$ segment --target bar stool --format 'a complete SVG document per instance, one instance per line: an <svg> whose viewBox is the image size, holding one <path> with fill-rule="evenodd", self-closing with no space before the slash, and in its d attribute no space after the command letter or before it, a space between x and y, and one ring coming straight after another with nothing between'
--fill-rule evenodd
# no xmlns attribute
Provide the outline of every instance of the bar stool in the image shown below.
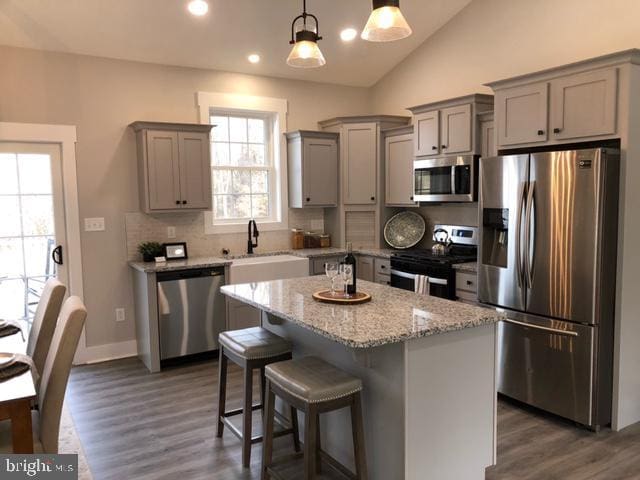
<svg viewBox="0 0 640 480"><path fill-rule="evenodd" d="M281 478L273 468L277 463L273 460L274 412L275 395L305 413L304 452L304 480L312 480L320 471L321 460L325 461L336 470L348 478L363 480L367 480L367 472L361 402L362 381L315 357L305 357L272 364L266 367L267 378L263 452L261 479ZM350 407L356 471L355 475L327 453L321 449L320 441L319 414L336 410L345 407ZM293 456L281 457L286 461Z"/></svg>
<svg viewBox="0 0 640 480"><path fill-rule="evenodd" d="M219 336L220 349L219 366L219 398L217 424L217 437L222 437L225 424L242 442L242 461L245 468L250 467L251 445L262 441L262 436L252 437L252 411L260 409L264 410L265 376L265 366L271 363L291 359L291 344L284 339L259 326L254 328L222 332ZM227 364L228 359L244 369L244 399L243 408L225 411L226 398ZM295 409L290 407L291 417L290 426L276 432L275 436L293 434L295 451L300 452L297 417ZM261 403L252 405L253 381L253 373L254 369L260 369L261 385ZM243 423L241 431L230 422L229 418L243 413ZM286 427L286 419L279 417L279 423Z"/></svg>

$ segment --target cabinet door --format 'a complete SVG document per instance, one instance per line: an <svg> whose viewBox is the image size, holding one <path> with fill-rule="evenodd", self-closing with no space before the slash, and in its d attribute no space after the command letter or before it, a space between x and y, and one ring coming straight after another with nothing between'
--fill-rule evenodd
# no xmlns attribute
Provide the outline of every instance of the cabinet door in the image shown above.
<svg viewBox="0 0 640 480"><path fill-rule="evenodd" d="M555 139L565 139L614 134L616 130L616 112L617 68L608 69L569 76L551 81L551 136Z"/></svg>
<svg viewBox="0 0 640 480"><path fill-rule="evenodd" d="M177 132L148 130L146 134L148 186L149 204L149 210L166 210L179 208L180 203L179 158L178 136Z"/></svg>
<svg viewBox="0 0 640 480"><path fill-rule="evenodd" d="M420 156L435 155L440 153L439 130L439 111L435 110L415 115L413 119L414 127L414 156Z"/></svg>
<svg viewBox="0 0 640 480"><path fill-rule="evenodd" d="M363 124L348 124L344 126L343 190L344 204L376 204L377 164L377 125L373 123L365 123Z"/></svg>
<svg viewBox="0 0 640 480"><path fill-rule="evenodd" d="M303 140L303 193L305 206L336 206L338 201L338 165L337 142L329 139L307 138Z"/></svg>
<svg viewBox="0 0 640 480"><path fill-rule="evenodd" d="M495 143L495 135L494 120L488 120L481 122L480 126L481 142L481 156L485 158L497 156L497 151Z"/></svg>
<svg viewBox="0 0 640 480"><path fill-rule="evenodd" d="M183 209L210 209L212 204L211 183L211 173L209 149L209 137L208 133L188 132L178 132L178 139L180 163L180 181L181 205Z"/></svg>
<svg viewBox="0 0 640 480"><path fill-rule="evenodd" d="M548 138L547 127L548 103L548 82L540 83L506 89L497 91L495 95L495 107L498 132L498 145L501 146L541 142L546 142Z"/></svg>
<svg viewBox="0 0 640 480"><path fill-rule="evenodd" d="M369 256L358 256L357 261L357 278L362 280L374 282L374 258Z"/></svg>
<svg viewBox="0 0 640 480"><path fill-rule="evenodd" d="M467 104L448 108L441 110L440 114L441 118L441 149L443 153L450 154L455 154L469 152L472 150L472 131L471 104Z"/></svg>
<svg viewBox="0 0 640 480"><path fill-rule="evenodd" d="M405 134L385 138L385 175L386 197L385 202L389 205L416 205L413 201L414 188L413 173L413 134Z"/></svg>

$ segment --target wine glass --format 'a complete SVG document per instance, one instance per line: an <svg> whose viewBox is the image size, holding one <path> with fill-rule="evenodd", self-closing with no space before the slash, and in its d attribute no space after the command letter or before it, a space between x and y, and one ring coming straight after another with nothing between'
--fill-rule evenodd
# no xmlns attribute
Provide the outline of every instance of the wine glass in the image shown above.
<svg viewBox="0 0 640 480"><path fill-rule="evenodd" d="M345 298L350 298L348 291L348 287L351 282L353 274L353 265L344 263L340 265L340 274L342 279L344 283L344 294Z"/></svg>
<svg viewBox="0 0 640 480"><path fill-rule="evenodd" d="M333 263L327 262L325 265L325 272L326 276L330 279L331 283L331 295L334 296L336 295L335 288L335 280L338 275L339 271L339 267L337 263Z"/></svg>

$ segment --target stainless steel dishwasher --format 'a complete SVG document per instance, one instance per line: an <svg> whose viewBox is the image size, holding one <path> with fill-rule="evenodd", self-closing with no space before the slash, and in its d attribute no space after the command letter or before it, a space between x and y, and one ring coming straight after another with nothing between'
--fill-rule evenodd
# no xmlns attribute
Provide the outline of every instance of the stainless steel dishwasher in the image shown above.
<svg viewBox="0 0 640 480"><path fill-rule="evenodd" d="M226 326L226 304L220 289L225 283L224 268L201 268L157 273L157 289L160 347L160 359L163 360L218 349L218 335Z"/></svg>

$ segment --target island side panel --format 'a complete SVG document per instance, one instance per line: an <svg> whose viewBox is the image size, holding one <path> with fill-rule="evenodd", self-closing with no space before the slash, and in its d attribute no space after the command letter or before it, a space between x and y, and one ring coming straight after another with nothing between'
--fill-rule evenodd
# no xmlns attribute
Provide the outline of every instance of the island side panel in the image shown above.
<svg viewBox="0 0 640 480"><path fill-rule="evenodd" d="M151 373L160 372L159 334L158 329L157 290L156 274L152 272L146 273L132 268L135 310L136 339L137 343L138 356Z"/></svg>
<svg viewBox="0 0 640 480"><path fill-rule="evenodd" d="M353 349L323 337L304 328L271 315L263 316L263 327L293 342L293 352L294 358L311 355L317 356L337 367L363 380L363 390L362 397L367 461L370 480L404 479L404 390L403 379L404 349L401 343L392 344L373 348ZM348 408L321 415L322 448L354 472L353 449L350 415ZM301 416L300 427L302 436L304 423Z"/></svg>
<svg viewBox="0 0 640 480"><path fill-rule="evenodd" d="M405 408L406 480L420 480L431 478L442 480L480 480L485 478L485 468L495 463L496 407L496 325L487 325L408 341L405 345Z"/></svg>

